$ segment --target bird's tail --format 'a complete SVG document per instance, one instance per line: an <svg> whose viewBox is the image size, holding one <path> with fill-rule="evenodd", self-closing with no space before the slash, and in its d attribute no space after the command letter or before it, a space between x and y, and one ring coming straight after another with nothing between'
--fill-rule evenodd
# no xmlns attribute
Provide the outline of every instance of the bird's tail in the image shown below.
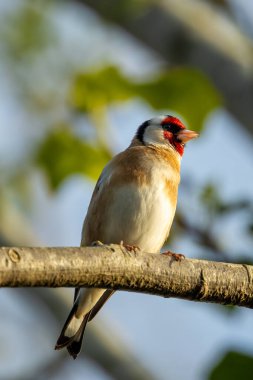
<svg viewBox="0 0 253 380"><path fill-rule="evenodd" d="M77 318L76 313L78 306L78 298L75 302L65 323L63 327L60 335L55 346L55 349L58 350L66 347L70 355L71 355L75 360L81 349L83 337L85 329L87 322L92 320L104 304L110 297L114 292L114 290L106 290L104 293L90 311L83 316Z"/></svg>
<svg viewBox="0 0 253 380"><path fill-rule="evenodd" d="M78 304L76 302L72 308L70 313L64 325L60 335L55 346L56 351L65 347L67 348L70 355L71 355L75 360L81 349L82 341L85 328L89 318L91 312L89 312L80 318L76 318L76 312Z"/></svg>

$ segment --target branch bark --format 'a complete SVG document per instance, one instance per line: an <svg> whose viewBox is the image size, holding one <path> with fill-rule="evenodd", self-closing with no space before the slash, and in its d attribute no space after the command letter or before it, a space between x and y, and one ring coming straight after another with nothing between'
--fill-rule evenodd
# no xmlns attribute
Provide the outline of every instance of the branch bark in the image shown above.
<svg viewBox="0 0 253 380"><path fill-rule="evenodd" d="M120 245L115 244L88 247L26 248L0 248L0 287L74 287L78 286L89 287L99 287L140 292L167 297L173 297L196 301L213 302L221 304L229 304L253 308L253 266L242 264L234 264L191 259L184 259L177 261L172 257L138 251L130 252Z"/></svg>

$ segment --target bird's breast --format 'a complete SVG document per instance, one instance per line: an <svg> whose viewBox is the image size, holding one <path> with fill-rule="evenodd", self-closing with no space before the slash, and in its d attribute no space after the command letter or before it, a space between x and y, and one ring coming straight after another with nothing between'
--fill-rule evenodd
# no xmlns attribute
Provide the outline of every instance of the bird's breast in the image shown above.
<svg viewBox="0 0 253 380"><path fill-rule="evenodd" d="M125 243L135 245L148 252L156 252L160 250L165 240L169 233L174 216L176 207L176 193L171 198L168 194L167 183L157 183L152 186L145 185L139 186L132 184L123 185L113 192L111 202L108 209L107 222L105 230L106 240L120 242L122 239Z"/></svg>
<svg viewBox="0 0 253 380"><path fill-rule="evenodd" d="M111 164L106 167L101 176L93 195L84 224L83 230L82 243L84 245L90 244L92 241L99 240L106 244L123 242L126 244L139 246L143 250L150 252L158 252L169 234L176 207L178 186L180 178L178 166L173 165L173 161L165 159L161 154L149 149L140 155L138 150L133 149L136 154L127 152L119 155Z"/></svg>

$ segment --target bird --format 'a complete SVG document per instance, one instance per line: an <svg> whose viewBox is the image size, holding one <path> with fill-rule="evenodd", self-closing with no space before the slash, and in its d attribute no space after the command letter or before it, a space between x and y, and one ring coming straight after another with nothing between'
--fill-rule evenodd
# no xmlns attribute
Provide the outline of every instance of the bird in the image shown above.
<svg viewBox="0 0 253 380"><path fill-rule="evenodd" d="M82 232L81 246L88 246L97 240L106 244L125 244L127 248L137 247L145 252L159 253L169 235L176 209L178 190L180 179L180 166L186 143L198 136L197 132L186 129L185 125L176 117L168 115L154 117L142 123L138 128L129 146L125 150L113 157L111 161L105 166L95 186L83 225ZM92 289L76 288L74 298L73 306L58 338L55 349L61 349L65 347L75 360L81 349L84 332L87 322L91 321L104 304L115 291L107 289Z"/></svg>

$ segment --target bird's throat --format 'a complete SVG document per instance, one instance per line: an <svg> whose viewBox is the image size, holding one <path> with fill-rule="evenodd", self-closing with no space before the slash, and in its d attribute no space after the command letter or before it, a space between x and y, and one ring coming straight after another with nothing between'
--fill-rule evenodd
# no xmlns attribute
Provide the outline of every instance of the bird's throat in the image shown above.
<svg viewBox="0 0 253 380"><path fill-rule="evenodd" d="M180 155L181 156L183 156L184 150L184 145L182 143L174 141L172 144L175 148L176 150Z"/></svg>
<svg viewBox="0 0 253 380"><path fill-rule="evenodd" d="M176 140L175 136L170 132L166 131L164 131L164 138L169 141L169 142L180 155L181 156L183 155L184 151L184 144Z"/></svg>

